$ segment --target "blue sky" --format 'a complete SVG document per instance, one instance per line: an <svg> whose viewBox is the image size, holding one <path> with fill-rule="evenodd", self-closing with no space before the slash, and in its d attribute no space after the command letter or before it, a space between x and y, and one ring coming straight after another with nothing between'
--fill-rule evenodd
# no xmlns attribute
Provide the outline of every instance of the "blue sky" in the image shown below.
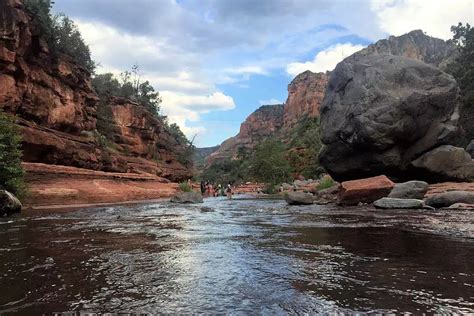
<svg viewBox="0 0 474 316"><path fill-rule="evenodd" d="M414 29L422 29L430 35L446 39L451 38L449 27L460 21L473 23L474 0L366 0L154 0L56 0L54 11L66 13L77 23L92 52L93 58L101 64L97 71L119 73L138 63L143 79L149 80L162 95L162 112L179 125L189 137L196 135L196 145L200 147L213 146L238 133L241 122L262 104L284 102L287 96L287 86L294 76L307 69L316 72L331 70L340 60L370 43L391 35L400 35Z"/></svg>

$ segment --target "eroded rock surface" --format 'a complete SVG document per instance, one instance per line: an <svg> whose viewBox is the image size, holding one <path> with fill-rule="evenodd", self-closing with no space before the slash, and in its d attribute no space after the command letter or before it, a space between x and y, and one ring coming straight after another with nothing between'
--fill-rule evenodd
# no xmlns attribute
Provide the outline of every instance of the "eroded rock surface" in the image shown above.
<svg viewBox="0 0 474 316"><path fill-rule="evenodd" d="M454 78L435 67L413 59L391 55L367 55L356 53L338 64L331 76L321 112L321 122L322 140L325 145L320 155L321 163L333 178L339 181L361 178L382 173L395 179L413 179L416 173L407 170L411 162L430 149L452 142L457 134L459 113L459 89Z"/></svg>
<svg viewBox="0 0 474 316"><path fill-rule="evenodd" d="M24 161L38 163L57 164L104 171L149 173L178 181L191 176L191 170L179 162L178 155L181 146L165 128L163 122L155 118L143 107L127 100L119 99L104 100L111 109L110 118L111 132L107 144L101 143L101 136L97 131L97 112L99 99L92 87L90 74L73 60L69 56L51 53L46 43L39 33L21 2L8 0L0 2L1 19L0 28L0 106L5 112L16 115L23 135Z"/></svg>

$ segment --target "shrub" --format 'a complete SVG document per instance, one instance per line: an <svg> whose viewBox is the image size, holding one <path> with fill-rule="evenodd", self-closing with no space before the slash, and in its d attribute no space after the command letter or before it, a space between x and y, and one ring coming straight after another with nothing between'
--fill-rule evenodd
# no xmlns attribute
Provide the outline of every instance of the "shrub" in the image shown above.
<svg viewBox="0 0 474 316"><path fill-rule="evenodd" d="M321 190L330 188L334 186L336 184L334 180L328 175L324 175L324 176L320 178L319 182L320 183L316 186L317 190Z"/></svg>
<svg viewBox="0 0 474 316"><path fill-rule="evenodd" d="M191 186L186 182L180 182L179 185L179 189L183 192L191 192L192 190Z"/></svg>
<svg viewBox="0 0 474 316"><path fill-rule="evenodd" d="M262 193L267 194L277 194L278 192L278 190L276 186L272 184L269 184L267 185L263 188Z"/></svg>
<svg viewBox="0 0 474 316"><path fill-rule="evenodd" d="M21 137L18 129L14 124L14 119L11 117L6 115L0 109L0 187L11 192L19 197L19 198L24 197L25 192L24 171L21 166L22 151L21 150Z"/></svg>

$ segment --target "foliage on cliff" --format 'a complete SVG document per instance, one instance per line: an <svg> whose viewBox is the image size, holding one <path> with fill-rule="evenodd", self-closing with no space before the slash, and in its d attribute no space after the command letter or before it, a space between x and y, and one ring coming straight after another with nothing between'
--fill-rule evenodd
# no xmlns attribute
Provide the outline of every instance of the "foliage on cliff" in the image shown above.
<svg viewBox="0 0 474 316"><path fill-rule="evenodd" d="M256 181L275 184L279 182L286 181L292 175L302 175L308 178L316 178L324 172L318 161L318 154L322 146L320 138L319 122L318 118L305 118L298 122L291 130L285 130L283 135L276 134L277 138L263 138L258 145L253 148L241 147L237 148L237 155L232 159L219 159L210 164L201 175L201 179L219 182L237 182Z"/></svg>
<svg viewBox="0 0 474 316"><path fill-rule="evenodd" d="M14 119L0 111L0 187L9 191L20 197L22 197L25 192L24 176L24 172L21 166L21 159L22 155L21 146L21 138L18 129L14 124Z"/></svg>
<svg viewBox="0 0 474 316"><path fill-rule="evenodd" d="M25 6L32 16L32 21L42 38L46 40L50 52L54 54L65 54L71 56L80 65L93 74L96 64L92 59L89 47L84 41L78 28L72 20L63 13L52 15L51 10L52 0L24 0Z"/></svg>
<svg viewBox="0 0 474 316"><path fill-rule="evenodd" d="M462 98L461 117L460 115L461 124L466 134L465 144L474 138L474 65L474 28L467 23L466 25L460 23L456 26L452 26L451 30L453 33L453 41L457 46L460 54L457 59L453 63L449 65L448 71L455 77L461 89Z"/></svg>
<svg viewBox="0 0 474 316"><path fill-rule="evenodd" d="M158 117L160 110L160 104L162 101L158 91L156 91L149 81L142 81L138 65L134 65L131 71L125 71L120 74L119 79L115 78L112 73L99 74L94 77L92 82L95 90L101 99L105 101L112 96L118 96L126 98L138 103L146 107L148 111Z"/></svg>

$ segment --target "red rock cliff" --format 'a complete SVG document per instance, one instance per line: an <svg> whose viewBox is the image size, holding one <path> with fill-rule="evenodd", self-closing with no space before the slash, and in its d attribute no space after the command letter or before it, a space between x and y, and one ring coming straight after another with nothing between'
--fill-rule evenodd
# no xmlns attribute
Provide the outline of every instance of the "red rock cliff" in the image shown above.
<svg viewBox="0 0 474 316"><path fill-rule="evenodd" d="M178 162L178 155L182 147L164 127L163 121L157 119L142 106L123 99L110 99L109 106L112 111L111 124L114 138L105 144L97 131L97 108L99 100L91 85L91 76L87 71L79 66L68 56L51 54L46 43L34 28L28 13L19 0L1 0L0 6L0 107L7 113L15 114L23 132L24 161L80 167L88 169L119 172L150 173L173 180L180 180L191 176L191 170Z"/></svg>
<svg viewBox="0 0 474 316"><path fill-rule="evenodd" d="M263 139L269 136L276 136L283 126L283 105L279 104L277 105L266 105L262 106L247 117L245 121L241 124L240 131L237 135L228 139L222 143L219 149L214 152L208 157L208 161L212 162L220 159L229 157L234 158L239 148L242 147L249 149L253 148L256 145Z"/></svg>
<svg viewBox="0 0 474 316"><path fill-rule="evenodd" d="M315 117L319 116L319 109L324 97L324 93L327 85L328 75L323 73L314 73L310 71L306 71L296 76L288 86L288 97L284 107L284 124L285 128L289 128L294 127L303 117Z"/></svg>

